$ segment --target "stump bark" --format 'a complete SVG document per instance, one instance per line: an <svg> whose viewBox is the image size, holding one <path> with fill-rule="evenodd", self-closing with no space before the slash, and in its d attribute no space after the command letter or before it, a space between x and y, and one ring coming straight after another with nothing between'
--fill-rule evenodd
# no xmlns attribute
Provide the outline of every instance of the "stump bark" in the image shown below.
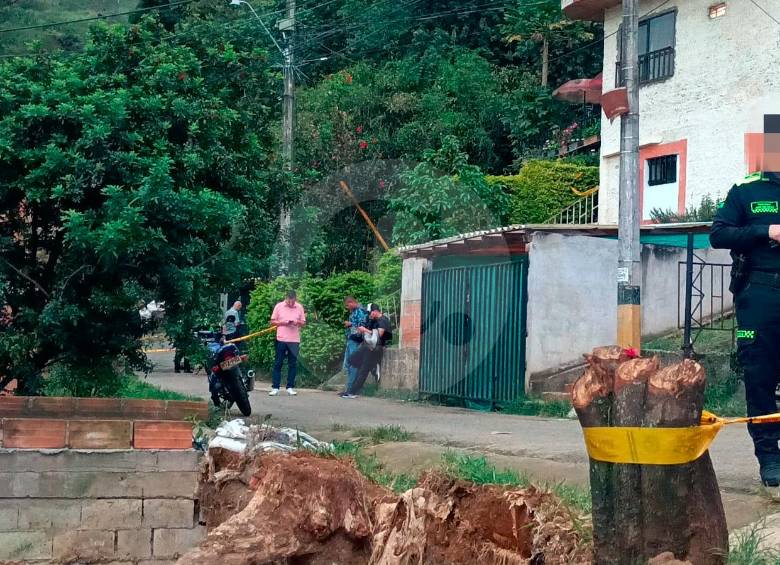
<svg viewBox="0 0 780 565"><path fill-rule="evenodd" d="M709 453L696 461L685 465L636 465L614 464L591 460L590 468L593 515L595 562L600 565L618 565L644 563L660 554L671 552L677 559L703 565L724 565L728 547L728 536L720 494ZM706 378L702 367L691 359L661 369L658 358L629 359L618 346L597 348L586 357L587 369L575 384L572 394L574 408L583 427L631 426L654 427L685 427L698 424L703 406Z"/></svg>

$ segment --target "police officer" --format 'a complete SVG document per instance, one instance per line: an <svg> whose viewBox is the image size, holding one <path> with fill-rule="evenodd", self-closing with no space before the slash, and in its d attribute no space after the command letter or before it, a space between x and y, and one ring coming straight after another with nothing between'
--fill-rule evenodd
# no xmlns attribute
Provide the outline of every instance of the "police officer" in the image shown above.
<svg viewBox="0 0 780 565"><path fill-rule="evenodd" d="M775 392L780 376L780 245L780 173L754 173L730 189L725 201L720 206L712 226L710 240L713 247L730 249L733 260L731 290L734 294L737 322L737 355L744 374L748 416L758 416L777 412ZM760 467L760 476L764 486L780 487L780 425L776 424L748 425Z"/></svg>

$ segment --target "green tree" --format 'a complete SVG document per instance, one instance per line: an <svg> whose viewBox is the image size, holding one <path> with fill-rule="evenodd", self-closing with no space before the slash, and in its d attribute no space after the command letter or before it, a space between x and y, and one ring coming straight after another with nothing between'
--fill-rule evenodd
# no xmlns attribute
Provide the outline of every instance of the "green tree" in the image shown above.
<svg viewBox="0 0 780 565"><path fill-rule="evenodd" d="M401 176L401 188L391 202L391 206L396 213L396 221L393 234L394 242L399 245L413 244L453 236L460 233L499 226L503 223L508 213L509 201L507 194L499 187L490 185L479 168L468 164L468 156L462 152L456 138L450 136L445 139L441 149L427 153L423 162Z"/></svg>
<svg viewBox="0 0 780 565"><path fill-rule="evenodd" d="M275 220L285 184L274 179L272 123L276 81L264 52L218 39L222 30L206 30L188 43L171 41L157 21L149 17L131 28L97 26L91 33L84 53L61 58L42 56L8 59L0 63L0 301L6 308L0 331L0 384L17 377L22 391L36 393L37 377L53 363L64 364L76 377L87 368L112 366L109 374L144 366L139 340L145 329L138 314L139 306L150 300L166 301L168 329L185 335L220 287L248 275L262 275L275 237Z"/></svg>

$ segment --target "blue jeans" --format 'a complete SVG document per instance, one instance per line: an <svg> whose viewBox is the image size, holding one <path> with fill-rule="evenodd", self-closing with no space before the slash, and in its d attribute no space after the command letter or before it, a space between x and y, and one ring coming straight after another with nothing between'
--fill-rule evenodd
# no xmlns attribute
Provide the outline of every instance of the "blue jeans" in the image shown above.
<svg viewBox="0 0 780 565"><path fill-rule="evenodd" d="M343 365L347 373L346 391L349 392L352 388L357 377L358 372L358 368L354 367L349 364L349 358L353 353L357 351L361 344L350 339L347 339L345 351L344 361Z"/></svg>
<svg viewBox="0 0 780 565"><path fill-rule="evenodd" d="M287 357L288 366L287 381L287 388L294 388L297 372L297 363L300 344L298 343L276 341L276 353L272 376L272 386L276 389L280 388L281 380L281 372L284 361Z"/></svg>

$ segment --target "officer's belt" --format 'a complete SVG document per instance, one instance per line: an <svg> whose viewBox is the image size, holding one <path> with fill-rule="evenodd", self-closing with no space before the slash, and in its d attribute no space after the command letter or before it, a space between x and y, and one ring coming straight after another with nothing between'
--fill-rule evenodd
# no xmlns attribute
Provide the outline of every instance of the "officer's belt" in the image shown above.
<svg viewBox="0 0 780 565"><path fill-rule="evenodd" d="M780 273L775 273L760 271L751 271L747 278L748 282L761 285L780 288Z"/></svg>

